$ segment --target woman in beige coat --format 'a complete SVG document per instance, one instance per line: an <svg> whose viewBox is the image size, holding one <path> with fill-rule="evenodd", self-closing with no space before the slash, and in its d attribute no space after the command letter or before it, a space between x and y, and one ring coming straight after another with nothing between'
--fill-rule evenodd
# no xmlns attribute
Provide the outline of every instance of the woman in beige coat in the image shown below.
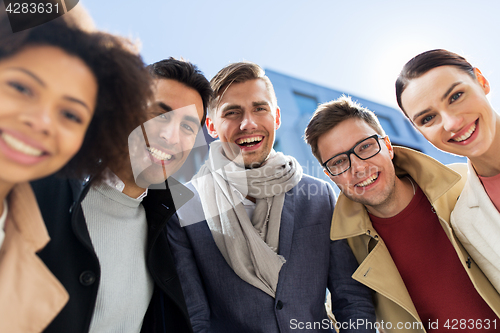
<svg viewBox="0 0 500 333"><path fill-rule="evenodd" d="M444 50L431 50L423 53L410 60L404 67L396 83L396 92L398 104L419 131L436 147L450 153L468 157L468 178L460 197L451 216L451 222L454 230L461 242L496 289L500 292L500 215L500 155L498 151L500 144L500 116L491 106L486 96L490 91L489 83L479 70L457 54Z"/></svg>
<svg viewBox="0 0 500 333"><path fill-rule="evenodd" d="M131 52L125 42L110 35L94 32L85 32L76 26L76 21L63 17L24 31L13 33L5 14L0 12L0 318L0 332L41 332L64 306L68 299L68 293L36 255L50 240L31 188L28 182L51 174L68 165L61 171L76 178L92 172L98 174L103 165L121 162L114 157L123 154L115 150L115 145L125 147L130 131L142 122L142 112L150 92L148 75L139 56Z"/></svg>

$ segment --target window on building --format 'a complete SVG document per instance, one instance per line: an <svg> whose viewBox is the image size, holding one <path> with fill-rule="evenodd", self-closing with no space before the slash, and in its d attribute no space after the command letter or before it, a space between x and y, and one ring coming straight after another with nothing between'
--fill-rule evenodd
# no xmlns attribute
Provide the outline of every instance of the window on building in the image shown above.
<svg viewBox="0 0 500 333"><path fill-rule="evenodd" d="M390 118L378 115L377 116L382 127L388 136L399 136L399 133L393 123Z"/></svg>
<svg viewBox="0 0 500 333"><path fill-rule="evenodd" d="M318 102L316 98L308 95L296 92L293 93L293 94L301 115L307 114L310 115L315 111L318 105Z"/></svg>

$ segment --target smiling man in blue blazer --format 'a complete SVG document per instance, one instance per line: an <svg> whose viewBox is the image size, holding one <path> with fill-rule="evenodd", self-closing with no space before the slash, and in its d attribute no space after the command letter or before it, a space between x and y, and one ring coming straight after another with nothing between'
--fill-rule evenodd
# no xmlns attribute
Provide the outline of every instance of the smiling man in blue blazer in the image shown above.
<svg viewBox="0 0 500 333"><path fill-rule="evenodd" d="M194 332L256 332L269 333L305 331L310 332L334 332L335 325L329 321L324 305L326 288L332 293L332 309L341 332L374 332L372 324L375 320L370 291L350 277L357 267L357 263L347 243L343 241L331 241L329 237L330 225L336 198L329 184L304 174L301 167L294 158L273 150L275 132L280 126L281 117L272 84L258 65L248 62L227 65L210 81L216 97L211 101L206 124L210 135L221 140L212 142L208 159L192 182L188 186L196 195L169 221L168 236L185 297Z"/></svg>

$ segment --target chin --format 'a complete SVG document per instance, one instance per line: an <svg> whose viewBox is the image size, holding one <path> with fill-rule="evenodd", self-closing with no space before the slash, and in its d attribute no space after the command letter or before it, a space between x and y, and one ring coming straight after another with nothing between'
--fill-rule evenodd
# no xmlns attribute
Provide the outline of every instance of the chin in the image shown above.
<svg viewBox="0 0 500 333"><path fill-rule="evenodd" d="M258 168L262 166L263 162L255 161L251 161L249 162L245 162L244 165L246 169L253 169Z"/></svg>
<svg viewBox="0 0 500 333"><path fill-rule="evenodd" d="M155 170L150 170L146 169L137 177L136 182L137 185L143 188L147 188L151 185L164 183L166 179L161 169L159 170L155 168Z"/></svg>

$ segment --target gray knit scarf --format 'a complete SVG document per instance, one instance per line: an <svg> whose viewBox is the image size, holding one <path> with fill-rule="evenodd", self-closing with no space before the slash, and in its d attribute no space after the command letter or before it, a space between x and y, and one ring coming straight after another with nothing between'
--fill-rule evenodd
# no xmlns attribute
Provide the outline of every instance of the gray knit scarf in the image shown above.
<svg viewBox="0 0 500 333"><path fill-rule="evenodd" d="M275 298L276 289L280 270L285 261L283 257L278 255L280 222L285 198L285 193L297 185L302 177L303 172L302 168L294 158L272 150L268 160L261 167L253 169L244 169L241 153L233 162L226 158L223 153L221 142L217 140L210 145L209 158L199 171L192 183L199 193L205 217L215 242L226 261L240 278ZM241 201L246 196L256 198L256 207L251 222Z"/></svg>

